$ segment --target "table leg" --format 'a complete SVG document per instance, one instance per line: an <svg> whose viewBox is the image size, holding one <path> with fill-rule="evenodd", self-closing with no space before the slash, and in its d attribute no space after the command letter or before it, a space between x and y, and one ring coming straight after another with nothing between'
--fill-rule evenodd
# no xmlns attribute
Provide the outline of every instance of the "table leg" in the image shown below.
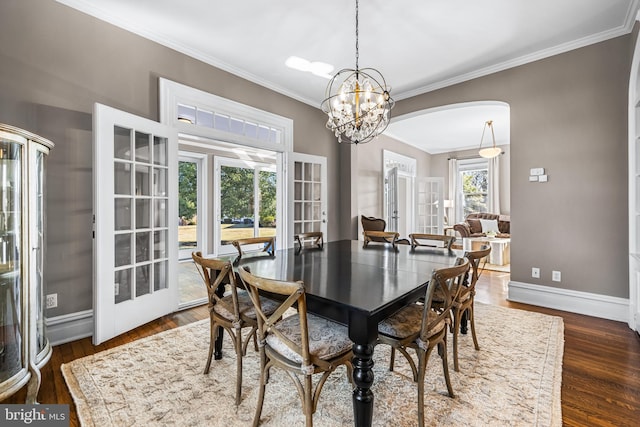
<svg viewBox="0 0 640 427"><path fill-rule="evenodd" d="M358 427L364 426L368 427L372 425L372 420L374 399L374 395L371 389L374 380L374 376L372 368L374 364L373 359L374 346L370 344L364 345L354 343L352 348L354 356L353 361L353 379L356 387L353 392L354 425Z"/></svg>
<svg viewBox="0 0 640 427"><path fill-rule="evenodd" d="M460 333L463 334L467 334L468 330L468 317L469 313L468 309L463 312L463 313L461 317L460 329Z"/></svg>

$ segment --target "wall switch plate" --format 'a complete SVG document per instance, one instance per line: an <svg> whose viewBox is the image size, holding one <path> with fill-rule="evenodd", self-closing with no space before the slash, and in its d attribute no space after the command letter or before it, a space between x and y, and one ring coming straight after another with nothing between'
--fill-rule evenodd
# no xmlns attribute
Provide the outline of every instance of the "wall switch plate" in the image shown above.
<svg viewBox="0 0 640 427"><path fill-rule="evenodd" d="M58 304L57 301L57 293L53 293L55 294L50 294L46 296L46 309L55 308L56 308Z"/></svg>
<svg viewBox="0 0 640 427"><path fill-rule="evenodd" d="M547 182L548 180L548 175L544 174L546 175L542 175L538 176L538 181L541 182Z"/></svg>
<svg viewBox="0 0 640 427"><path fill-rule="evenodd" d="M552 281L560 282L561 280L561 272L559 271L552 271Z"/></svg>
<svg viewBox="0 0 640 427"><path fill-rule="evenodd" d="M531 276L534 278L540 278L540 268L533 267L531 271Z"/></svg>
<svg viewBox="0 0 640 427"><path fill-rule="evenodd" d="M531 168L530 171L530 175L539 176L539 175L543 175L545 172L544 173L544 168Z"/></svg>
<svg viewBox="0 0 640 427"><path fill-rule="evenodd" d="M537 182L539 177L537 176L532 175L530 176L529 177L529 181L532 182Z"/></svg>

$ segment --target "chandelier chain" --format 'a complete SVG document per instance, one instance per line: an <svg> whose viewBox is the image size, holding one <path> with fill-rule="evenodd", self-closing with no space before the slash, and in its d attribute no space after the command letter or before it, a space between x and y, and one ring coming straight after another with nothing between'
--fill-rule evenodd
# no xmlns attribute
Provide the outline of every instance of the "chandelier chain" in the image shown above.
<svg viewBox="0 0 640 427"><path fill-rule="evenodd" d="M359 12L359 2L360 1L356 0L356 6L355 23L356 45L356 68L355 66L356 72L359 68L359 18L358 20Z"/></svg>

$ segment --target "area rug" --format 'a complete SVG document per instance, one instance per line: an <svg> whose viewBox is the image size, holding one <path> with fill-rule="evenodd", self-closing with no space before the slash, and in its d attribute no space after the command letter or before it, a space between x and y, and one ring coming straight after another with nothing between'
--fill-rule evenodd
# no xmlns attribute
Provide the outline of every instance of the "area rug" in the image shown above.
<svg viewBox="0 0 640 427"><path fill-rule="evenodd" d="M246 426L252 423L258 392L258 357L251 345L244 362L242 401L237 408L234 403L235 383L235 356L227 336L224 341L224 359L213 362L209 375L202 374L208 348L208 321L200 321L64 364L61 369L75 403L81 426ZM562 426L560 395L563 347L563 323L560 317L476 303L476 320L480 351L474 350L470 334L459 338L460 372L454 372L450 348L451 377L455 398L447 397L440 359L435 353L428 363L426 380L425 413L426 426ZM417 385L412 382L410 367L402 357L397 357L395 371L388 371L389 347L380 345L375 348L374 384L375 402L373 426L417 426ZM297 393L289 378L274 368L268 385L261 420L263 426L303 426L304 419ZM315 426L353 426L351 389L346 377L346 370L341 366L325 383L314 419Z"/></svg>

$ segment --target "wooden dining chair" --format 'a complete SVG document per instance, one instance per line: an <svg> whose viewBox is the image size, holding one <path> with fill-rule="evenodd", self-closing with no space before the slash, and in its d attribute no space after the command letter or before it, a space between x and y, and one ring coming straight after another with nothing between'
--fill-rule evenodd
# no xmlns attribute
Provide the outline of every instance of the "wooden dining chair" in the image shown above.
<svg viewBox="0 0 640 427"><path fill-rule="evenodd" d="M237 239L231 241L232 245L237 249L238 255L234 261L234 264L238 264L244 254L243 246L249 245L262 244L264 245L260 253L266 253L270 256L274 256L275 246L275 237L271 236L272 237L256 237Z"/></svg>
<svg viewBox="0 0 640 427"><path fill-rule="evenodd" d="M465 258L457 258L455 266L436 270L432 274L425 295L424 304L414 303L400 310L378 324L378 343L391 345L392 349L390 360L390 371L394 366L395 350L399 351L407 360L412 370L413 378L418 384L418 421L420 427L424 427L424 382L427 363L432 351L436 346L442 360L444 376L449 396L454 398L454 394L451 384L448 367L447 341L448 325L451 320L450 311L453 303L469 269L469 261ZM434 307L432 303L434 294L436 290L440 291L446 302L442 307ZM409 348L414 349L418 359L418 368L408 351Z"/></svg>
<svg viewBox="0 0 640 427"><path fill-rule="evenodd" d="M294 383L302 403L302 408L306 418L306 426L311 427L322 387L329 376L338 366L345 365L349 382L352 377L352 343L348 336L347 327L307 312L305 288L302 281L293 282L279 281L254 276L243 267L238 270L241 279L249 292L258 316L258 333L260 357L260 389L253 426L259 425L270 369L274 367L285 371ZM281 296L284 302L272 313L265 312L260 297L264 293ZM282 317L293 305L297 305L297 312L287 317ZM313 374L322 374L314 389L312 378Z"/></svg>
<svg viewBox="0 0 640 427"><path fill-rule="evenodd" d="M475 327L474 306L475 288L478 280L483 271L491 250L490 246L484 246L482 250L467 252L463 255L469 260L470 266L470 278L468 274L465 282L453 302L452 309L452 313L454 320L452 327L453 341L454 367L455 371L459 371L458 354L458 334L463 331L463 325L466 331L466 325L462 324L464 317L464 322L469 321L471 326L472 339L476 350L480 350L477 338Z"/></svg>
<svg viewBox="0 0 640 427"><path fill-rule="evenodd" d="M247 345L253 336L254 340L258 324L253 304L247 292L237 288L237 281L230 261L210 258L202 258L202 252L192 252L192 258L207 288L210 323L209 352L204 370L204 375L209 373L216 340L221 332L219 327L226 331L233 341L237 361L235 404L239 405L241 398L242 376L242 358L246 353ZM264 313L272 313L276 308L276 303L266 299L261 301ZM244 328L249 328L249 332L243 342L242 332Z"/></svg>
<svg viewBox="0 0 640 427"><path fill-rule="evenodd" d="M298 245L298 250L302 250L304 248L309 246L307 242L311 242L311 247L315 247L319 249L323 249L324 244L323 233L320 231L315 231L313 232L309 232L299 233L294 236L294 238Z"/></svg>
<svg viewBox="0 0 640 427"><path fill-rule="evenodd" d="M411 248L414 252L416 248L422 246L426 247L439 248L443 248L450 251L452 245L455 240L454 236L420 233L410 233L409 236Z"/></svg>

